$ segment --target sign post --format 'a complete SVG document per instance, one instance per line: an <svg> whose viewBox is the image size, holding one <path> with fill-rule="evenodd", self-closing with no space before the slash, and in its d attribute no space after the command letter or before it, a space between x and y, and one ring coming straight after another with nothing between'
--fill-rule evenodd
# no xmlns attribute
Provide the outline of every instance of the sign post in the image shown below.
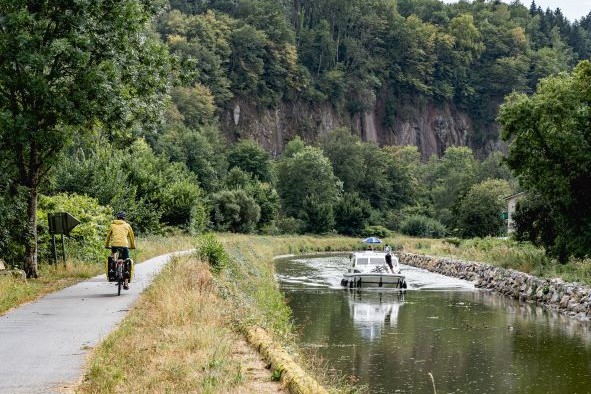
<svg viewBox="0 0 591 394"><path fill-rule="evenodd" d="M53 255L55 264L57 264L57 254L56 247L55 234L62 234L62 247L63 261L65 266L66 261L65 244L64 236L69 235L70 231L76 227L80 222L75 218L66 212L60 212L56 213L48 214L48 218L49 232L52 236L52 243Z"/></svg>

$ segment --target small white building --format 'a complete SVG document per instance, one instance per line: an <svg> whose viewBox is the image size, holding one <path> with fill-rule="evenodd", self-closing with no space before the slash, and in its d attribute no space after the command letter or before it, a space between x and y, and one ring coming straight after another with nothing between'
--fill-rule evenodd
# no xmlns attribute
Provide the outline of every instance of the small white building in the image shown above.
<svg viewBox="0 0 591 394"><path fill-rule="evenodd" d="M518 201L525 196L526 192L519 192L506 197L505 198L507 205L506 220L507 218L507 233L509 234L515 231L513 225L513 220L512 218L516 210L516 206Z"/></svg>

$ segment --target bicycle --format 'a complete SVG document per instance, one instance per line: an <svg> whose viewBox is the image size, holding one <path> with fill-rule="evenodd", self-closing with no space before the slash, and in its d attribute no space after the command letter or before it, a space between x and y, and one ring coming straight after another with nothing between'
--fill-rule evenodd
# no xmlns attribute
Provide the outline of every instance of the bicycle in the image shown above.
<svg viewBox="0 0 591 394"><path fill-rule="evenodd" d="M125 283L125 279L131 282L131 278L133 269L133 261L131 258L125 259L119 259L120 250L116 249L114 253L109 256L107 260L107 277L110 282L117 282L118 295L122 294L121 293L121 289ZM111 249L110 247L106 249Z"/></svg>

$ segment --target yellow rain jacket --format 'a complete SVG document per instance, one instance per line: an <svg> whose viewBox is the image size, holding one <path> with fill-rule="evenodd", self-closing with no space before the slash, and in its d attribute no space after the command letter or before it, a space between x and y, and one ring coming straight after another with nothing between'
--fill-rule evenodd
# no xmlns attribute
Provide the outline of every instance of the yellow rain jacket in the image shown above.
<svg viewBox="0 0 591 394"><path fill-rule="evenodd" d="M135 249L135 245L134 236L131 226L123 220L117 219L112 221L109 228L105 242L105 247L127 247L131 249Z"/></svg>

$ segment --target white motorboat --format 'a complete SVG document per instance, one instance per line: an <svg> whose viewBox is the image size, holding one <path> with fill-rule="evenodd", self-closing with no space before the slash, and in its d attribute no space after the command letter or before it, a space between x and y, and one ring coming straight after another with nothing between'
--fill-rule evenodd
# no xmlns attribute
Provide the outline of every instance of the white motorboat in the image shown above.
<svg viewBox="0 0 591 394"><path fill-rule="evenodd" d="M405 276L400 273L400 267L398 258L391 254L392 266L392 270L386 263L386 253L375 251L360 251L351 253L350 258L350 264L341 281L341 285L351 287L381 287L405 289L407 286Z"/></svg>

